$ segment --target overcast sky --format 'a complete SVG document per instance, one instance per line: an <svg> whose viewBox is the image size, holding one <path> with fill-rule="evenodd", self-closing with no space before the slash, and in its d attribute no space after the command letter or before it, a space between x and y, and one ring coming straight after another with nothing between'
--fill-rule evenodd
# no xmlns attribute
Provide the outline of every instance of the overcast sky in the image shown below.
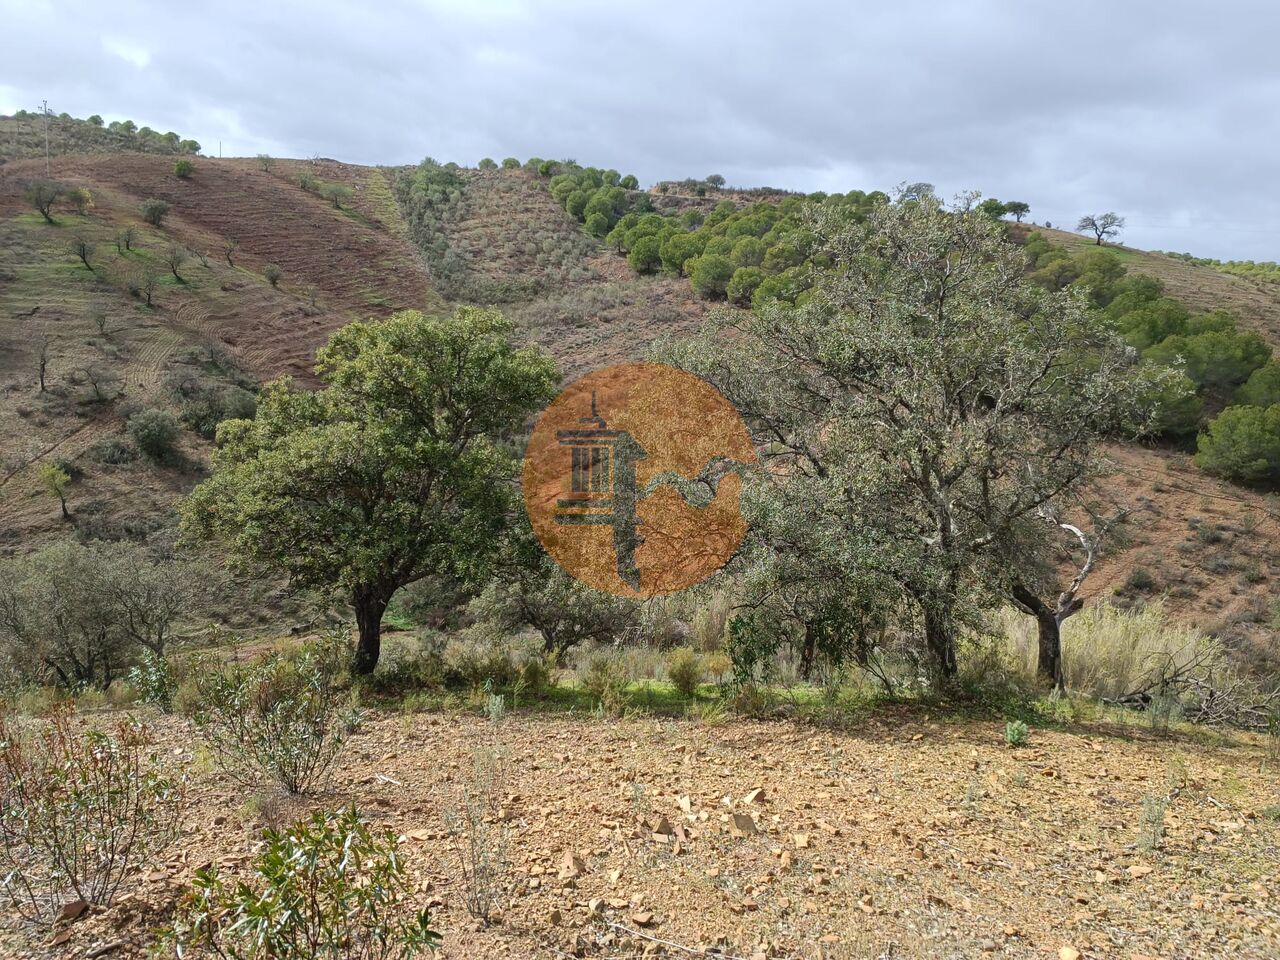
<svg viewBox="0 0 1280 960"><path fill-rule="evenodd" d="M0 112L37 108L44 98L55 112L123 119L197 139L209 154L294 156L394 165L432 156L473 166L483 156L554 157L635 173L643 182L720 173L735 185L769 185L804 190L890 189L902 181L929 180L947 197L964 189L1030 202L1036 221L1072 226L1082 213L1116 210L1127 217L1126 242L1217 257L1280 260L1280 2L1106 0L946 0L845 3L650 3L392 0L347 6L255 0L82 3L0 0Z"/></svg>

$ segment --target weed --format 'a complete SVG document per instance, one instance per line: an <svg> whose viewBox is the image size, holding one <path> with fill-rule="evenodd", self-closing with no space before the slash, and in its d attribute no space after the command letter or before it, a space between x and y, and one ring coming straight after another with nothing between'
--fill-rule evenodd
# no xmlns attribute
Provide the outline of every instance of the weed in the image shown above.
<svg viewBox="0 0 1280 960"><path fill-rule="evenodd" d="M224 879L214 865L198 870L191 889L179 906L171 935L181 955L205 949L220 957L253 960L403 960L434 949L440 942L425 908L408 919L399 916L409 900L410 890L392 830L375 835L353 808L338 814L319 812L283 831L270 830L248 880Z"/></svg>
<svg viewBox="0 0 1280 960"><path fill-rule="evenodd" d="M1165 824L1165 816L1168 804L1168 798L1149 793L1144 796L1138 843L1138 850L1149 853L1158 847L1164 836Z"/></svg>
<svg viewBox="0 0 1280 960"><path fill-rule="evenodd" d="M1024 722L1016 720L1006 722L1004 734L1006 744L1011 747L1018 747L1026 744L1029 737L1029 728Z"/></svg>
<svg viewBox="0 0 1280 960"><path fill-rule="evenodd" d="M666 667L668 678L675 688L685 697L691 697L695 695L705 676L702 658L693 650L686 648L677 648L668 655Z"/></svg>
<svg viewBox="0 0 1280 960"><path fill-rule="evenodd" d="M0 870L4 875L3 889L18 914L29 921L51 921L69 897L100 905L109 905L129 872L166 847L177 834L184 800L185 781L167 776L159 766L150 729L130 716L119 720L110 734L86 725L66 702L53 711L48 725L37 735L0 706Z"/></svg>
<svg viewBox="0 0 1280 960"><path fill-rule="evenodd" d="M164 713L171 713L173 709L173 697L178 686L169 663L163 656L159 656L149 649L143 649L141 657L141 662L130 671L129 682L137 692L138 698L142 703L156 706Z"/></svg>
<svg viewBox="0 0 1280 960"><path fill-rule="evenodd" d="M231 777L252 785L267 775L290 793L308 792L322 780L338 756L351 725L350 708L339 688L342 637L325 644L310 644L291 659L275 654L251 664L236 663L221 669L198 670L199 704L195 716L196 726L212 750L220 768Z"/></svg>
<svg viewBox="0 0 1280 960"><path fill-rule="evenodd" d="M616 715L622 712L628 702L627 691L629 684L629 678L622 659L611 652L598 652L591 656L581 676L582 685L594 699L598 701L599 709L609 715Z"/></svg>
<svg viewBox="0 0 1280 960"><path fill-rule="evenodd" d="M494 907L499 904L508 870L509 830L501 809L507 775L506 749L495 736L492 741L473 748L471 780L462 788L455 807L445 810L445 825L458 851L465 902L468 912L483 923L488 923Z"/></svg>

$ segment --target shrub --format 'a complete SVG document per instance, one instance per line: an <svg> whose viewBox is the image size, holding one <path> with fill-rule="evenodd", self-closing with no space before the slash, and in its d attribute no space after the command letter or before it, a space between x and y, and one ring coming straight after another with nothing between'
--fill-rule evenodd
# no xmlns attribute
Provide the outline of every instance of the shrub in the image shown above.
<svg viewBox="0 0 1280 960"><path fill-rule="evenodd" d="M179 423L174 416L166 411L155 409L147 409L133 415L128 422L128 432L130 437L141 452L157 462L168 462L176 453L176 442L181 430Z"/></svg>
<svg viewBox="0 0 1280 960"><path fill-rule="evenodd" d="M1149 603L1140 611L1128 612L1104 604L1088 609L1064 622L1062 637L1065 680L1067 688L1097 698L1116 698L1140 690L1158 687L1163 678L1185 672L1190 665L1198 662L1211 666L1217 658L1217 644L1189 627L1167 622L1162 602Z"/></svg>
<svg viewBox="0 0 1280 960"><path fill-rule="evenodd" d="M190 178L193 172L194 166L191 160L186 158L181 158L174 163L174 172L177 177L182 179L186 179Z"/></svg>
<svg viewBox="0 0 1280 960"><path fill-rule="evenodd" d="M727 257L715 254L704 254L688 262L685 267L695 292L704 299L723 298L726 294L727 286L734 273L734 266Z"/></svg>
<svg viewBox="0 0 1280 960"><path fill-rule="evenodd" d="M273 288L277 288L280 280L282 276L282 272L280 267L274 264L268 264L264 270L264 276Z"/></svg>
<svg viewBox="0 0 1280 960"><path fill-rule="evenodd" d="M1253 372L1248 380L1238 391L1234 399L1237 404L1266 408L1280 403L1280 362L1273 360Z"/></svg>
<svg viewBox="0 0 1280 960"><path fill-rule="evenodd" d="M693 697L705 676L702 660L696 652L687 648L677 648L667 656L667 677L676 688L684 697Z"/></svg>
<svg viewBox="0 0 1280 960"><path fill-rule="evenodd" d="M227 419L253 419L256 411L256 396L252 393L233 384L220 387L198 388L183 400L181 418L184 424L206 439L214 439L218 425Z"/></svg>
<svg viewBox="0 0 1280 960"><path fill-rule="evenodd" d="M283 831L268 830L250 878L242 880L223 879L215 865L198 870L192 888L180 904L171 934L182 956L186 950L206 950L230 960L406 960L438 945L441 937L431 929L428 910L420 910L410 919L400 916L412 896L393 831L372 832L353 808L340 813L318 812Z"/></svg>
<svg viewBox="0 0 1280 960"><path fill-rule="evenodd" d="M495 737L492 742L479 745L474 749L471 778L459 792L456 805L444 812L445 825L457 848L465 903L469 913L486 924L498 902L508 869L509 830L501 811L505 796L507 769L505 748ZM500 722L502 707L489 711L494 728Z"/></svg>
<svg viewBox="0 0 1280 960"><path fill-rule="evenodd" d="M580 672L580 681L585 690L593 697L606 712L617 713L626 705L629 677L623 659L612 652L601 651L595 653L588 658L585 669Z"/></svg>
<svg viewBox="0 0 1280 960"><path fill-rule="evenodd" d="M1006 723L1004 734L1006 745L1013 747L1023 746L1027 743L1029 735L1029 730L1026 724L1021 721L1014 720Z"/></svg>
<svg viewBox="0 0 1280 960"><path fill-rule="evenodd" d="M141 214L144 221L159 228L169 211L169 204L161 199L150 198L142 202L141 209Z"/></svg>
<svg viewBox="0 0 1280 960"><path fill-rule="evenodd" d="M1280 482L1280 403L1265 409L1249 406L1229 407L1210 423L1207 431L1199 436L1196 462L1205 471L1239 482Z"/></svg>
<svg viewBox="0 0 1280 960"><path fill-rule="evenodd" d="M208 664L195 672L199 703L194 717L198 731L209 745L220 768L230 776L251 786L268 776L291 794L308 792L322 781L341 751L354 718L338 685L343 673L341 662L346 639L335 636L325 643L308 645L293 658L274 653L254 663L234 663L219 670Z"/></svg>
<svg viewBox="0 0 1280 960"><path fill-rule="evenodd" d="M173 709L173 696L177 688L177 682L168 660L146 648L141 655L141 662L130 671L128 682L136 692L138 701L155 706L165 713L171 713Z"/></svg>
<svg viewBox="0 0 1280 960"><path fill-rule="evenodd" d="M611 225L608 216L602 213L598 211L587 214L584 224L586 231L593 236L598 238L602 238L610 231Z"/></svg>
<svg viewBox="0 0 1280 960"><path fill-rule="evenodd" d="M72 204L78 214L84 215L88 209L94 205L91 192L87 188L77 187L68 191L66 195L67 201Z"/></svg>
<svg viewBox="0 0 1280 960"><path fill-rule="evenodd" d="M49 723L38 735L23 726L0 705L0 870L5 874L4 889L17 913L30 921L52 921L66 900L76 898L92 904L109 905L131 870L161 851L176 837L184 796L184 782L167 777L158 764L149 728L130 717L119 720L111 734L86 726L75 714L73 705L63 703L53 710Z"/></svg>
<svg viewBox="0 0 1280 960"><path fill-rule="evenodd" d="M132 462L137 459L138 450L122 438L117 436L109 436L97 442L89 451L89 456L97 462L110 465L121 465Z"/></svg>
<svg viewBox="0 0 1280 960"><path fill-rule="evenodd" d="M760 268L752 266L737 268L726 286L726 295L729 300L740 306L749 306L756 292L765 279L765 274Z"/></svg>
<svg viewBox="0 0 1280 960"><path fill-rule="evenodd" d="M538 658L538 651L530 649L528 645L514 642L503 627L497 624L482 621L462 632L444 648L444 679L447 686L469 689L513 687L519 681L525 664Z"/></svg>
<svg viewBox="0 0 1280 960"><path fill-rule="evenodd" d="M1165 830L1165 816L1168 804L1168 798L1148 793L1144 796L1141 823L1137 846L1140 851L1149 853L1158 847L1164 836Z"/></svg>
<svg viewBox="0 0 1280 960"><path fill-rule="evenodd" d="M1125 582L1125 587L1130 590L1141 592L1148 592L1154 589L1156 585L1156 580L1153 574L1145 568L1138 566L1131 571Z"/></svg>

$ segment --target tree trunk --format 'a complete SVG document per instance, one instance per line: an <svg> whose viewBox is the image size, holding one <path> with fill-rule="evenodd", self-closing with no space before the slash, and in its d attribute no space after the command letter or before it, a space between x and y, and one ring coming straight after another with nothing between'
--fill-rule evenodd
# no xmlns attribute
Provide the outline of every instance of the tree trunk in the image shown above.
<svg viewBox="0 0 1280 960"><path fill-rule="evenodd" d="M800 664L800 673L801 679L807 682L811 679L816 645L816 639L812 624L806 622Z"/></svg>
<svg viewBox="0 0 1280 960"><path fill-rule="evenodd" d="M353 600L359 635L353 665L354 673L365 675L372 673L378 662L380 651L381 620L391 597L376 588L362 587L353 590Z"/></svg>
<svg viewBox="0 0 1280 960"><path fill-rule="evenodd" d="M924 607L924 624L926 645L932 657L934 669L943 680L950 680L955 678L958 672L956 656L954 627L948 611L939 609L931 603Z"/></svg>
<svg viewBox="0 0 1280 960"><path fill-rule="evenodd" d="M1036 619L1038 635L1038 657L1037 672L1040 677L1050 682L1055 689L1061 689L1063 685L1063 672L1060 628L1062 619L1070 613L1061 616L1032 591L1020 583L1015 583L1012 590L1013 600Z"/></svg>

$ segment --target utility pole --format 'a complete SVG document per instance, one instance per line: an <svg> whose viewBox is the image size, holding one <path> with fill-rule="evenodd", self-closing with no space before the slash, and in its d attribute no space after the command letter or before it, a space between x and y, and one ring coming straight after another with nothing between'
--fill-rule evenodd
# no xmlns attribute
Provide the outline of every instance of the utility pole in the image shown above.
<svg viewBox="0 0 1280 960"><path fill-rule="evenodd" d="M49 110L47 100L42 100L42 112L44 117L46 150L46 177L50 177L50 158L49 135Z"/></svg>

